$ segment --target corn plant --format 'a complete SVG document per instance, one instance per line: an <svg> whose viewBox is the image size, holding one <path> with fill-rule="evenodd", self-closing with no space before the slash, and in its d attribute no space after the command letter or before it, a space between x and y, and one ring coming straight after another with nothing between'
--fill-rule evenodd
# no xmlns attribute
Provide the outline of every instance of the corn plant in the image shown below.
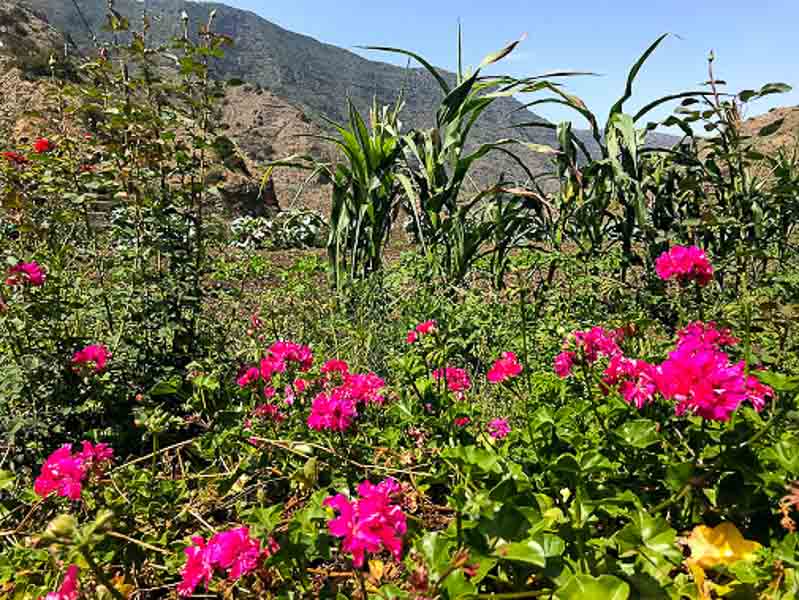
<svg viewBox="0 0 799 600"><path fill-rule="evenodd" d="M487 220L482 210L485 203L494 203L503 192L503 185L492 185L464 199L464 187L474 166L489 153L500 152L511 158L533 183L536 179L524 163L509 147L522 143L509 138L501 139L472 148L469 143L470 132L483 113L499 98L511 96L520 89L519 82L507 77L482 77L482 70L510 55L522 40L515 41L499 51L487 56L473 72L463 71L461 35L458 44L458 70L453 84L424 58L415 53L397 48L372 46L368 49L405 55L418 62L435 78L443 94L436 116L435 126L429 129L412 131L403 136L406 166L397 177L403 187L415 220L420 243L441 277L450 282L461 282L478 259L486 255L485 247L504 229L517 230L522 224L496 223L496 216L513 220L520 216L514 211L500 210ZM543 85L546 75L527 79L525 86ZM510 246L503 240L496 247L506 256ZM524 144L536 151L550 151L540 146ZM550 77L562 76L570 73L552 73Z"/></svg>
<svg viewBox="0 0 799 600"><path fill-rule="evenodd" d="M574 220L573 239L585 255L594 255L615 243L621 243L624 259L621 276L624 280L628 267L642 261L635 251L635 243L646 233L651 239L651 199L646 192L646 183L651 171L653 149L646 147L647 133L654 128L653 124L640 125L641 120L655 108L678 99L692 99L703 94L702 90L681 92L664 96L649 103L633 115L624 112L625 103L632 97L635 80L646 62L668 35L661 35L635 62L628 75L624 92L612 106L603 126L584 101L552 84L536 82L521 89L525 92L551 92L551 96L535 100L524 105L525 109L544 104L557 104L573 109L587 121L591 137L598 150L598 156L593 155L571 128L571 124L558 126L547 123L533 122L518 124L519 128L558 128L560 146L558 170L561 184L558 212L571 214Z"/></svg>
<svg viewBox="0 0 799 600"><path fill-rule="evenodd" d="M346 278L364 278L380 270L383 262L383 255L399 210L402 197L398 174L402 152L399 115L403 105L401 98L393 107L378 107L375 101L370 112L370 127L368 127L353 103L348 101L349 120L346 125L331 123L337 136L318 136L338 147L345 160L336 164L323 163L310 156L295 156L273 163L272 166L294 166L314 171L312 176L324 174L333 184L331 213L328 226L330 232L327 245L333 280L337 289L341 289Z"/></svg>

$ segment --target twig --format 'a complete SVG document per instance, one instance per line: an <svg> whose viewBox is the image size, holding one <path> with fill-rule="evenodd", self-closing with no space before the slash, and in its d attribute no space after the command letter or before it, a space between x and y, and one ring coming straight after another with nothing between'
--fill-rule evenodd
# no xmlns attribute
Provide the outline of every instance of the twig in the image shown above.
<svg viewBox="0 0 799 600"><path fill-rule="evenodd" d="M157 547L142 541L131 538L121 533L113 531L109 531L107 535L132 543L153 551L158 552L164 555L171 555L170 552L162 548Z"/></svg>
<svg viewBox="0 0 799 600"><path fill-rule="evenodd" d="M148 460L159 454L163 454L175 449L181 448L196 442L198 438L192 438L192 439L177 443L146 455L135 459L117 467L110 471L109 473L115 473L126 468Z"/></svg>

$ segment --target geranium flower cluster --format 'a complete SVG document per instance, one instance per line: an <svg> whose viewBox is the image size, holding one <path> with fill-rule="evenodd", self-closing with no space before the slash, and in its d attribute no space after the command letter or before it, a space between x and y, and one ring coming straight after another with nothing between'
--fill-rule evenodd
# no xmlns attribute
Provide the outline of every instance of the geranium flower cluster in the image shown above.
<svg viewBox="0 0 799 600"><path fill-rule="evenodd" d="M437 322L434 320L429 320L417 325L413 330L409 331L406 337L407 343L412 344L416 342L423 337L436 331L437 327Z"/></svg>
<svg viewBox="0 0 799 600"><path fill-rule="evenodd" d="M433 372L433 376L436 381L445 380L448 390L454 394L459 399L463 398L465 392L471 388L471 381L467 371L461 368L449 367L437 369Z"/></svg>
<svg viewBox="0 0 799 600"><path fill-rule="evenodd" d="M104 469L113 459L113 451L108 445L101 443L94 445L87 441L83 441L81 452L72 454L72 444L65 444L51 454L46 460L42 467L41 472L34 483L34 492L44 499L54 491L60 496L68 498L74 501L80 500L83 482L92 474L101 475Z"/></svg>
<svg viewBox="0 0 799 600"><path fill-rule="evenodd" d="M265 357L261 360L259 365L246 368L241 374L237 380L238 385L242 388L261 383L269 389L274 374L286 373L288 364L294 363L300 372L307 372L313 365L313 355L310 348L290 341L277 341L268 349Z"/></svg>
<svg viewBox="0 0 799 600"><path fill-rule="evenodd" d="M13 266L8 269L7 277L5 282L7 286L15 287L28 285L34 287L40 287L44 285L46 276L40 265L34 261L26 263L21 262Z"/></svg>
<svg viewBox="0 0 799 600"><path fill-rule="evenodd" d="M555 359L555 371L560 377L564 378L570 375L575 364L583 362L589 366L594 364L601 357L611 358L622 353L619 344L624 334L619 330L609 331L601 327L594 327L587 331L575 331L570 336L574 341L577 351L564 350ZM564 343L564 347L569 347L569 338L568 336Z"/></svg>
<svg viewBox="0 0 799 600"><path fill-rule="evenodd" d="M759 411L764 408L767 397L774 397L772 388L760 383L755 376L747 376L745 362L732 363L726 353L721 349L722 345L733 345L739 341L730 335L729 330L719 329L712 323L693 323L679 333L677 347L654 372L654 378L659 392L666 399L676 401L676 414L681 415L688 411L708 419L727 421L743 402L748 401Z"/></svg>
<svg viewBox="0 0 799 600"><path fill-rule="evenodd" d="M372 404L382 405L385 399L382 393L386 382L374 373L360 374L351 374L347 362L336 359L325 364L322 369L326 387L314 398L307 424L313 430L347 431L358 414L359 405ZM334 386L334 373L341 383Z"/></svg>
<svg viewBox="0 0 799 600"><path fill-rule="evenodd" d="M179 596L191 596L199 584L205 582L206 591L216 569L227 571L228 580L233 582L257 569L264 560L280 549L273 539L263 548L260 541L251 537L246 526L214 534L208 542L201 536L191 537L192 545L184 549L187 559L180 572L182 579L177 589Z"/></svg>
<svg viewBox="0 0 799 600"><path fill-rule="evenodd" d="M342 550L352 555L354 567L359 568L363 566L367 552L374 554L385 550L391 553L396 560L400 560L402 553L402 538L407 530L406 516L395 499L401 490L399 483L391 477L376 485L366 480L358 486L358 499L352 500L341 494L326 499L323 504L332 508L339 514L328 522L328 527L331 534L342 539Z"/></svg>
<svg viewBox="0 0 799 600"><path fill-rule="evenodd" d="M605 391L615 387L625 400L639 409L651 402L656 394L675 403L675 413L679 416L688 412L710 420L727 421L743 402L748 401L759 411L764 407L768 397L774 397L773 390L753 376L746 374L745 362L732 363L723 347L736 345L738 341L728 329L720 328L714 323L695 322L680 330L676 348L663 363L657 365L624 356L616 341L601 333L591 336L575 335L579 347L583 344L582 356L588 365L592 364L602 355L609 357L608 365L603 374L602 381ZM555 372L563 378L570 376L574 363L582 357L576 352L562 352L555 360ZM585 341L590 338L597 340L593 345L594 352L585 349Z"/></svg>
<svg viewBox="0 0 799 600"><path fill-rule="evenodd" d="M489 435L495 439L503 439L509 435L511 429L507 420L506 419L498 418L488 423L487 428Z"/></svg>
<svg viewBox="0 0 799 600"><path fill-rule="evenodd" d="M61 586L58 591L49 593L45 596L38 599L40 600L76 600L79 596L78 583L79 569L77 565L71 565L67 571Z"/></svg>
<svg viewBox="0 0 799 600"><path fill-rule="evenodd" d="M488 381L492 383L500 383L508 379L518 376L522 371L522 366L519 362L517 356L512 352L504 352L501 358L497 360L487 374Z"/></svg>
<svg viewBox="0 0 799 600"><path fill-rule="evenodd" d="M682 282L695 281L701 286L707 285L713 279L713 268L703 250L695 246L686 247L682 246L674 246L657 258L655 265L656 272L661 279L666 280L675 279Z"/></svg>
<svg viewBox="0 0 799 600"><path fill-rule="evenodd" d="M94 373L99 373L105 370L107 366L108 360L111 356L110 352L104 345L94 344L86 347L74 354L72 360L73 369L77 372L84 370L94 371Z"/></svg>

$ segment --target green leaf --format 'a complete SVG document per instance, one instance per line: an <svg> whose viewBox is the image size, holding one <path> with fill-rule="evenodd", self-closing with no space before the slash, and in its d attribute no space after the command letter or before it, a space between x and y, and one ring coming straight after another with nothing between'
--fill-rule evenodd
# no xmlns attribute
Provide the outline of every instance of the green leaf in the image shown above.
<svg viewBox="0 0 799 600"><path fill-rule="evenodd" d="M4 470L0 470L0 491L9 489L13 488L16 478L12 472Z"/></svg>
<svg viewBox="0 0 799 600"><path fill-rule="evenodd" d="M629 73L624 94L612 107L609 114L608 123L612 116L622 112L624 103L632 97L632 86L641 68L646 61L657 48L666 38L670 34L663 34L649 47L633 66Z"/></svg>
<svg viewBox="0 0 799 600"><path fill-rule="evenodd" d="M630 589L627 583L616 577L608 575L603 575L599 577L593 577L589 575L579 575L572 578L557 594L558 600L627 600L630 595Z"/></svg>
<svg viewBox="0 0 799 600"><path fill-rule="evenodd" d="M543 547L537 540L529 540L525 542L507 544L497 549L494 555L502 559L531 564L539 567L544 568L546 564L546 555Z"/></svg>
<svg viewBox="0 0 799 600"><path fill-rule="evenodd" d="M499 456L494 452L482 449L472 445L473 446L460 446L445 450L442 454L443 457L456 459L467 465L475 466L488 473L502 473L502 469L499 465Z"/></svg>
<svg viewBox="0 0 799 600"><path fill-rule="evenodd" d="M791 392L799 389L799 376L788 376L781 374L765 371L757 371L752 374L763 383L771 387L778 392Z"/></svg>
<svg viewBox="0 0 799 600"><path fill-rule="evenodd" d="M670 527L666 520L660 517L652 517L643 512L638 512L633 517L632 521L616 534L616 540L622 556L628 556L638 553L644 554L646 559L657 564L665 562L675 565L680 563L682 555L677 546L677 532Z"/></svg>
<svg viewBox="0 0 799 600"><path fill-rule="evenodd" d="M777 132L782 126L784 122L784 118L781 118L765 126L759 130L758 135L760 137L764 137L769 136Z"/></svg>
<svg viewBox="0 0 799 600"><path fill-rule="evenodd" d="M640 449L646 448L659 442L661 438L657 430L658 424L652 420L646 419L637 419L637 420L626 422L613 433L622 440L629 446Z"/></svg>
<svg viewBox="0 0 799 600"><path fill-rule="evenodd" d="M437 81L445 94L449 94L451 90L449 85L436 68L418 54L405 50L397 48L380 46L360 46L361 49L380 51L404 55L414 59L422 65Z"/></svg>

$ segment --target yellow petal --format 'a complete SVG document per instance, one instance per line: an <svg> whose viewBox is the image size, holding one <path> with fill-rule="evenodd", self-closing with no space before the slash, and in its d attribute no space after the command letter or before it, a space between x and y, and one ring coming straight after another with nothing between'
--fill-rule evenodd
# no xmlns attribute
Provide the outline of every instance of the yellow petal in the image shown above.
<svg viewBox="0 0 799 600"><path fill-rule="evenodd" d="M728 565L742 560L752 560L756 551L762 546L758 543L750 540L745 540L735 525L727 522L712 528L702 525L695 527L686 541L691 550L691 559L698 566L705 569L724 564Z"/></svg>
<svg viewBox="0 0 799 600"><path fill-rule="evenodd" d="M688 567L693 577L699 592L698 600L711 600L711 595L705 580L705 573L702 567L697 564L694 560L688 559L684 562Z"/></svg>

